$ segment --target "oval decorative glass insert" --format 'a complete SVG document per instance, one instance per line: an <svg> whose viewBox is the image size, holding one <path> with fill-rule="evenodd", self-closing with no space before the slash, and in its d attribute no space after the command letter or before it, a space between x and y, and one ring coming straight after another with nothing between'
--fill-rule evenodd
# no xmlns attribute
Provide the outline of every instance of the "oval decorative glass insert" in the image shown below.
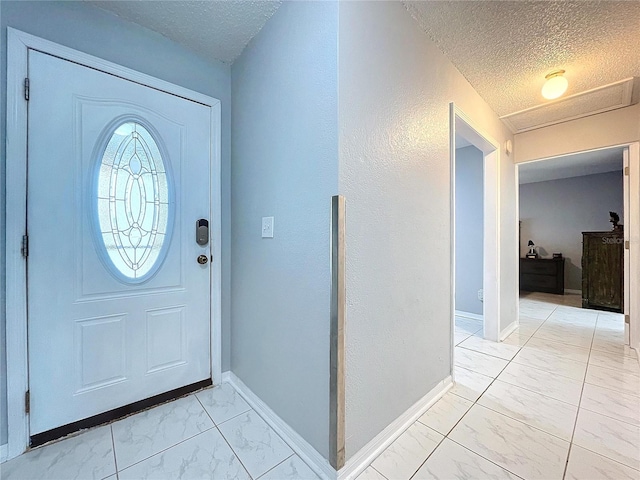
<svg viewBox="0 0 640 480"><path fill-rule="evenodd" d="M117 276L130 283L137 283L151 276L162 262L163 246L168 239L170 192L168 175L157 142L144 126L134 121L127 121L117 126L111 134L99 162L97 180L97 215L102 245Z"/></svg>

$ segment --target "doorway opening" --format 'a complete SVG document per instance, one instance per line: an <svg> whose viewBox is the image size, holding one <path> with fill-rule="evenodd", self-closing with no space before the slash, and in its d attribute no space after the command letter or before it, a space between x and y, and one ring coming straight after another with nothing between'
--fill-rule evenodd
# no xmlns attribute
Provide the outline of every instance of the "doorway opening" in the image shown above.
<svg viewBox="0 0 640 480"><path fill-rule="evenodd" d="M610 336L614 335L625 345L638 348L637 316L638 312L637 284L632 272L637 271L638 255L638 143L579 152L517 164L516 175L519 190L518 211L520 230L520 295L525 304L521 305L520 314L527 317L528 308L536 308L526 303L543 295L557 305L586 308L596 313L609 312Z"/></svg>
<svg viewBox="0 0 640 480"><path fill-rule="evenodd" d="M477 333L483 329L484 313L483 299L484 237L483 225L484 221L484 157L483 152L456 131L455 140L455 229L455 313L456 331L454 341L456 345L465 340L469 335Z"/></svg>
<svg viewBox="0 0 640 480"><path fill-rule="evenodd" d="M455 104L451 103L450 108L451 227L451 291L452 358L456 345L462 341L467 332L492 341L500 341L499 246L499 198L498 144L476 126ZM460 334L456 335L456 318L461 326ZM475 325L480 328L474 333Z"/></svg>

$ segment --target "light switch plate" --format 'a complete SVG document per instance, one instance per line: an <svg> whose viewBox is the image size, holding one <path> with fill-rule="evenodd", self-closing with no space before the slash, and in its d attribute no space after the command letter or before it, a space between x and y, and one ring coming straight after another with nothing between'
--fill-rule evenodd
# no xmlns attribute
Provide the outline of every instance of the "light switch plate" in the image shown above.
<svg viewBox="0 0 640 480"><path fill-rule="evenodd" d="M273 238L274 236L274 217L272 216L270 217L262 217L262 238Z"/></svg>

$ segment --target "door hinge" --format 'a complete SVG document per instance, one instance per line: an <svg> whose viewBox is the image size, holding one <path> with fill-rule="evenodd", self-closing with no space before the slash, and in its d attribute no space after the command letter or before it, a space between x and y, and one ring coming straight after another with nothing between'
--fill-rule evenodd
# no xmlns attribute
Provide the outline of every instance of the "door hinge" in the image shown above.
<svg viewBox="0 0 640 480"><path fill-rule="evenodd" d="M27 258L29 254L29 244L28 235L24 234L22 238L21 247L21 253L24 258Z"/></svg>
<svg viewBox="0 0 640 480"><path fill-rule="evenodd" d="M629 166L626 166L624 169L624 174L625 176L629 176Z"/></svg>
<svg viewBox="0 0 640 480"><path fill-rule="evenodd" d="M630 324L630 315L625 315L624 318L624 320L626 324Z"/></svg>
<svg viewBox="0 0 640 480"><path fill-rule="evenodd" d="M24 81L24 96L26 101L29 101L30 91L30 82L29 78L25 78Z"/></svg>
<svg viewBox="0 0 640 480"><path fill-rule="evenodd" d="M30 413L30 392L28 389L25 393L25 413L28 414Z"/></svg>
<svg viewBox="0 0 640 480"><path fill-rule="evenodd" d="M629 250L630 248L630 242L628 239L626 242L625 240L624 246L625 244L625 249Z"/></svg>

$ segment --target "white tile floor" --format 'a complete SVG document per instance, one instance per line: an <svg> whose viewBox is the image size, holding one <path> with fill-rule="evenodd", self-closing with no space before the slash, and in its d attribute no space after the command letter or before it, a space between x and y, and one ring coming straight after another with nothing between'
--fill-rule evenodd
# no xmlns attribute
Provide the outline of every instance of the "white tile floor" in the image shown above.
<svg viewBox="0 0 640 480"><path fill-rule="evenodd" d="M529 294L521 298L520 327L501 344L482 340L482 323L466 318L456 318L455 386L397 440L360 476L358 480L448 479L613 479L640 479L640 367L634 351L624 346L623 315L581 309L579 295Z"/></svg>
<svg viewBox="0 0 640 480"><path fill-rule="evenodd" d="M464 318L457 319L455 363L456 385L370 465L357 480L452 479L640 479L640 368L634 351L624 347L622 315L578 309L579 299L574 295L560 296L532 294L521 299L521 327L500 345L481 339L481 323ZM315 474L227 383L29 452L0 466L2 479L172 479L183 478L244 479L317 479Z"/></svg>
<svg viewBox="0 0 640 480"><path fill-rule="evenodd" d="M2 480L59 479L105 479L113 480L154 479L262 479L266 480L303 479L318 479L316 475L268 425L249 406L229 384L202 391L61 441L31 451L0 466Z"/></svg>

